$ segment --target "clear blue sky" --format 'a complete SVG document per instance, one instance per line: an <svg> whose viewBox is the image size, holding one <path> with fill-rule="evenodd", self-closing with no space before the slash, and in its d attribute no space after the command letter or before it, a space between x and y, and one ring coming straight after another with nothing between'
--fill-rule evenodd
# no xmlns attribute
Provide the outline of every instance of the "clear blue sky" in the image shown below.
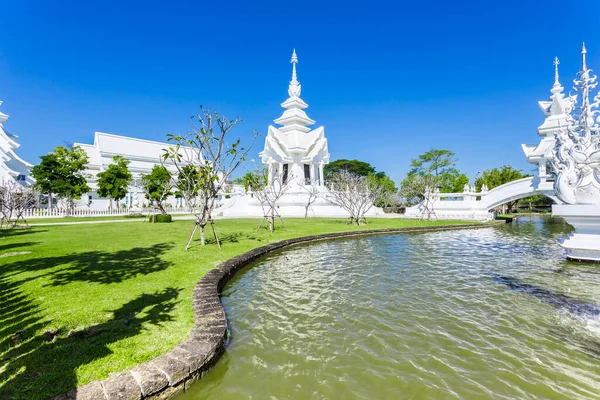
<svg viewBox="0 0 600 400"><path fill-rule="evenodd" d="M411 159L433 147L453 150L459 158L458 167L473 179L477 171L508 164L527 171L532 168L525 162L520 143L538 143L536 129L544 120L536 101L547 99L553 80L553 57L561 58L561 82L568 90L579 67L581 41L587 42L589 66L600 71L600 1L430 1L418 2L238 1L3 1L0 49L0 100L4 101L1 111L11 116L4 128L20 136L19 155L35 165L39 156L66 142L93 142L93 132L99 131L163 141L167 134L189 131L189 117L196 113L200 104L244 121L233 134L248 140L254 128L261 133L251 158L262 149L268 125L283 112L279 104L286 99L291 70L289 59L294 47L299 57L298 73L310 117L325 127L332 159L355 158L369 162L399 182L406 174Z"/></svg>

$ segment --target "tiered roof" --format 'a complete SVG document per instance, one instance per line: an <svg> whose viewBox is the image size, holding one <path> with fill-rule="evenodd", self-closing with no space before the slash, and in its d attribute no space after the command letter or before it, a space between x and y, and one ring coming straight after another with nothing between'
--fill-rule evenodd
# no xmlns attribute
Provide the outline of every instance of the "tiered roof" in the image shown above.
<svg viewBox="0 0 600 400"><path fill-rule="evenodd" d="M1 112L0 113L0 180L9 179L18 180L24 184L29 184L34 183L29 175L29 170L33 166L16 155L16 149L20 146L17 142L17 136L5 131L3 125L8 119L9 116ZM21 176L25 176L25 180L19 180ZM0 105L2 105L2 101L0 101Z"/></svg>
<svg viewBox="0 0 600 400"><path fill-rule="evenodd" d="M313 130L308 127L316 122L308 117L305 110L309 105L300 98L301 86L297 78L296 66L298 62L298 58L294 49L291 60L292 67L292 79L289 84L288 91L289 98L280 105L285 109L281 116L273 121L282 127L269 126L264 150L260 154L263 164L274 162L288 163L293 161L293 154L299 155L301 162L310 163L318 159L327 164L329 160L329 154L327 148L327 141L324 136L324 128L320 127Z"/></svg>

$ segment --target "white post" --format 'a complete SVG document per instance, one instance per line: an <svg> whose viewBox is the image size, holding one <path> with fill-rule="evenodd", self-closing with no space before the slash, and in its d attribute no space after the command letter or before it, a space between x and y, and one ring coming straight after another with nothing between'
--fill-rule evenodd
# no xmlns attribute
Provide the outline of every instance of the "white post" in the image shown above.
<svg viewBox="0 0 600 400"><path fill-rule="evenodd" d="M320 185L323 185L324 183L323 167L323 163L322 161L319 165L319 171Z"/></svg>

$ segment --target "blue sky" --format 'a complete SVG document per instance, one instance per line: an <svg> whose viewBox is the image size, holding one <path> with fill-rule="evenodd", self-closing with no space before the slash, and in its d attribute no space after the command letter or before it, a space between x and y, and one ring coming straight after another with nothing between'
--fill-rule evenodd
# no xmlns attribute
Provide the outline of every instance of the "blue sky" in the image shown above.
<svg viewBox="0 0 600 400"><path fill-rule="evenodd" d="M473 179L477 171L509 164L529 172L519 144L539 142L536 130L544 119L536 101L547 100L553 80L553 57L561 58L561 82L568 90L580 66L581 41L587 42L589 66L600 70L600 2L591 0L571 4L564 1L430 1L426 2L228 1L36 1L4 1L0 61L0 100L4 100L1 111L11 116L4 128L20 136L19 155L35 165L39 156L66 142L93 142L93 132L99 131L163 141L167 134L189 131L189 117L196 113L200 104L243 119L232 135L249 141L254 128L261 133L251 158L262 149L268 125L281 114L291 73L290 54L295 47L299 56L298 73L310 117L325 127L331 157L366 160L399 182L409 169L410 159L433 147L453 150L459 158L458 167Z"/></svg>

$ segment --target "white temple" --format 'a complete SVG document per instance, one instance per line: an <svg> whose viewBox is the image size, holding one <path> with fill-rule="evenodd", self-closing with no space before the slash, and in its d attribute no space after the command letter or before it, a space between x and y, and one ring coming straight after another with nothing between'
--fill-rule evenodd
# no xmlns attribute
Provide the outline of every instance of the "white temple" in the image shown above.
<svg viewBox="0 0 600 400"><path fill-rule="evenodd" d="M554 135L567 127L569 114L572 110L577 98L576 95L566 97L563 93L563 88L559 81L558 66L560 62L556 57L554 61L555 71L554 83L551 89L550 101L539 101L538 103L540 108L546 117L542 125L538 126L538 134L542 139L538 145L522 145L523 150L528 161L530 163L538 166L538 176L543 181L548 180L552 180L553 176L550 171L547 164L553 157L553 151L556 143Z"/></svg>
<svg viewBox="0 0 600 400"><path fill-rule="evenodd" d="M574 105L572 113L568 115L566 126L558 131L555 136L556 144L551 161L556 176L554 187L556 195L563 204L555 204L552 209L553 215L562 217L576 229L569 235L558 240L559 244L565 249L568 258L579 260L588 260L600 262L600 125L597 117L600 106L600 91L592 98L592 92L597 86L597 76L593 75L587 65L585 44L581 49L582 67L575 81L574 90L579 93L578 100Z"/></svg>
<svg viewBox="0 0 600 400"><path fill-rule="evenodd" d="M89 176L87 184L91 187L91 192L83 196L80 206L88 207L97 210L106 210L109 206L109 199L101 198L97 195L97 173L106 170L113 161L113 157L117 155L124 157L130 161L128 168L133 175L133 179L129 186L128 193L122 203L127 207L148 205L148 201L144 197L140 182L141 176L150 173L154 166L161 163L161 158L164 153L164 149L172 145L165 143L99 132L95 132L93 144L75 143L74 145L83 149L87 154L89 159L85 173ZM166 202L168 206L177 207L183 205L182 200L171 196ZM166 160L163 164L171 173L176 174L176 169L170 160Z"/></svg>
<svg viewBox="0 0 600 400"><path fill-rule="evenodd" d="M17 136L9 133L4 130L3 124L8 120L9 116L1 112L0 113L0 183L10 180L19 182L26 185L30 185L34 182L30 175L30 169L32 165L20 158L15 152L20 145L16 142ZM0 106L2 103L0 100Z"/></svg>
<svg viewBox="0 0 600 400"><path fill-rule="evenodd" d="M263 164L268 167L270 181L273 181L275 174L283 174L284 180L291 180L290 184L295 185L314 184L323 185L323 166L328 163L330 157L327 145L327 140L324 136L324 127L319 127L313 130L307 126L313 125L315 121L309 118L304 110L309 106L300 98L301 86L297 79L296 66L298 59L294 49L291 60L292 66L292 79L289 85L288 92L289 98L280 105L285 109L281 116L273 121L282 127L269 126L264 149L259 155Z"/></svg>
<svg viewBox="0 0 600 400"><path fill-rule="evenodd" d="M301 86L297 78L296 66L299 60L294 49L291 59L292 67L292 77L288 89L288 99L280 104L285 110L281 116L273 121L281 127L269 126L264 148L259 154L262 162L268 169L270 184L285 182L288 186L284 196L277 202L277 214L286 217L304 217L310 191L315 188L321 193L327 192L323 177L323 166L329 162L328 145L323 126L315 129L308 128L316 122L309 118L304 110L309 106L300 98ZM264 216L265 211L255 197L251 194L238 193L233 195L223 206L215 211L215 215L221 215L229 217L255 217ZM333 217L346 217L350 214L341 208L328 203L320 196L309 208L308 216ZM373 206L366 215L370 216L383 213L381 209Z"/></svg>

